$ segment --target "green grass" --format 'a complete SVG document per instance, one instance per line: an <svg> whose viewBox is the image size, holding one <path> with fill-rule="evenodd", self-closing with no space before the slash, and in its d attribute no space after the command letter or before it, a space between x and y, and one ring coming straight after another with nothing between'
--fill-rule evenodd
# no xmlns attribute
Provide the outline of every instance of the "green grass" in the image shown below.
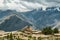
<svg viewBox="0 0 60 40"><path fill-rule="evenodd" d="M0 40L4 40L4 38L0 37Z"/></svg>

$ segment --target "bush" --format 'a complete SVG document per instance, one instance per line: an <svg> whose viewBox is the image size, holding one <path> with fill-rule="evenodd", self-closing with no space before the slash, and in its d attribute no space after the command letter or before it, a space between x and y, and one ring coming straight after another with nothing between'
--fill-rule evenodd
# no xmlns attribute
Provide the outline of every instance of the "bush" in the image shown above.
<svg viewBox="0 0 60 40"><path fill-rule="evenodd" d="M59 33L58 28L56 28L52 30L51 26L43 28L42 33L46 35L50 35L55 33Z"/></svg>
<svg viewBox="0 0 60 40"><path fill-rule="evenodd" d="M42 33L46 35L49 35L53 33L53 31L51 27L49 26L50 27L43 28Z"/></svg>
<svg viewBox="0 0 60 40"><path fill-rule="evenodd" d="M58 28L56 28L52 31L55 33L59 33L59 32Z"/></svg>

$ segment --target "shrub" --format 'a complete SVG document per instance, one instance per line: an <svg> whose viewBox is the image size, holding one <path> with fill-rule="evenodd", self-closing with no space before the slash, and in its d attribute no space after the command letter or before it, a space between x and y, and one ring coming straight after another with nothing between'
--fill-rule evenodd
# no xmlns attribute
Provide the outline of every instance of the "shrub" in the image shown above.
<svg viewBox="0 0 60 40"><path fill-rule="evenodd" d="M51 26L43 28L42 33L46 35L50 35L55 33L59 33L58 28L56 28L52 30Z"/></svg>
<svg viewBox="0 0 60 40"><path fill-rule="evenodd" d="M51 27L49 26L50 27L43 28L42 33L46 35L49 35L53 33L53 31Z"/></svg>
<svg viewBox="0 0 60 40"><path fill-rule="evenodd" d="M56 28L52 31L55 33L59 33L59 32L58 28Z"/></svg>

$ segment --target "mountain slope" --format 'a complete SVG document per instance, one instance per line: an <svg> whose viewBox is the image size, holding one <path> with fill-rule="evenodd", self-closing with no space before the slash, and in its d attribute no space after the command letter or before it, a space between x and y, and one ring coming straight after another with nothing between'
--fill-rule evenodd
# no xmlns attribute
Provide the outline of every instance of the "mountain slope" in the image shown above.
<svg viewBox="0 0 60 40"><path fill-rule="evenodd" d="M29 23L22 20L15 15L13 15L8 18L10 19L6 19L3 23L0 24L0 29L6 31L12 31L21 29L27 25L31 25Z"/></svg>

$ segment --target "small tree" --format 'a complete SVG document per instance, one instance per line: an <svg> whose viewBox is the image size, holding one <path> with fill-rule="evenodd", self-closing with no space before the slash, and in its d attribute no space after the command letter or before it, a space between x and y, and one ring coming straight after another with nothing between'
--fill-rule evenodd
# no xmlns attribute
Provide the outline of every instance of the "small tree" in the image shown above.
<svg viewBox="0 0 60 40"><path fill-rule="evenodd" d="M21 40L23 39L19 38L19 35L17 39L17 40Z"/></svg>
<svg viewBox="0 0 60 40"><path fill-rule="evenodd" d="M53 31L53 33L59 33L58 27L57 29L56 27Z"/></svg>
<svg viewBox="0 0 60 40"><path fill-rule="evenodd" d="M49 27L43 28L42 33L46 35L49 35L53 33L53 31L50 25Z"/></svg>
<svg viewBox="0 0 60 40"><path fill-rule="evenodd" d="M9 38L10 36L10 40L13 40L13 36L11 32Z"/></svg>
<svg viewBox="0 0 60 40"><path fill-rule="evenodd" d="M9 39L9 35L7 35L6 38Z"/></svg>

